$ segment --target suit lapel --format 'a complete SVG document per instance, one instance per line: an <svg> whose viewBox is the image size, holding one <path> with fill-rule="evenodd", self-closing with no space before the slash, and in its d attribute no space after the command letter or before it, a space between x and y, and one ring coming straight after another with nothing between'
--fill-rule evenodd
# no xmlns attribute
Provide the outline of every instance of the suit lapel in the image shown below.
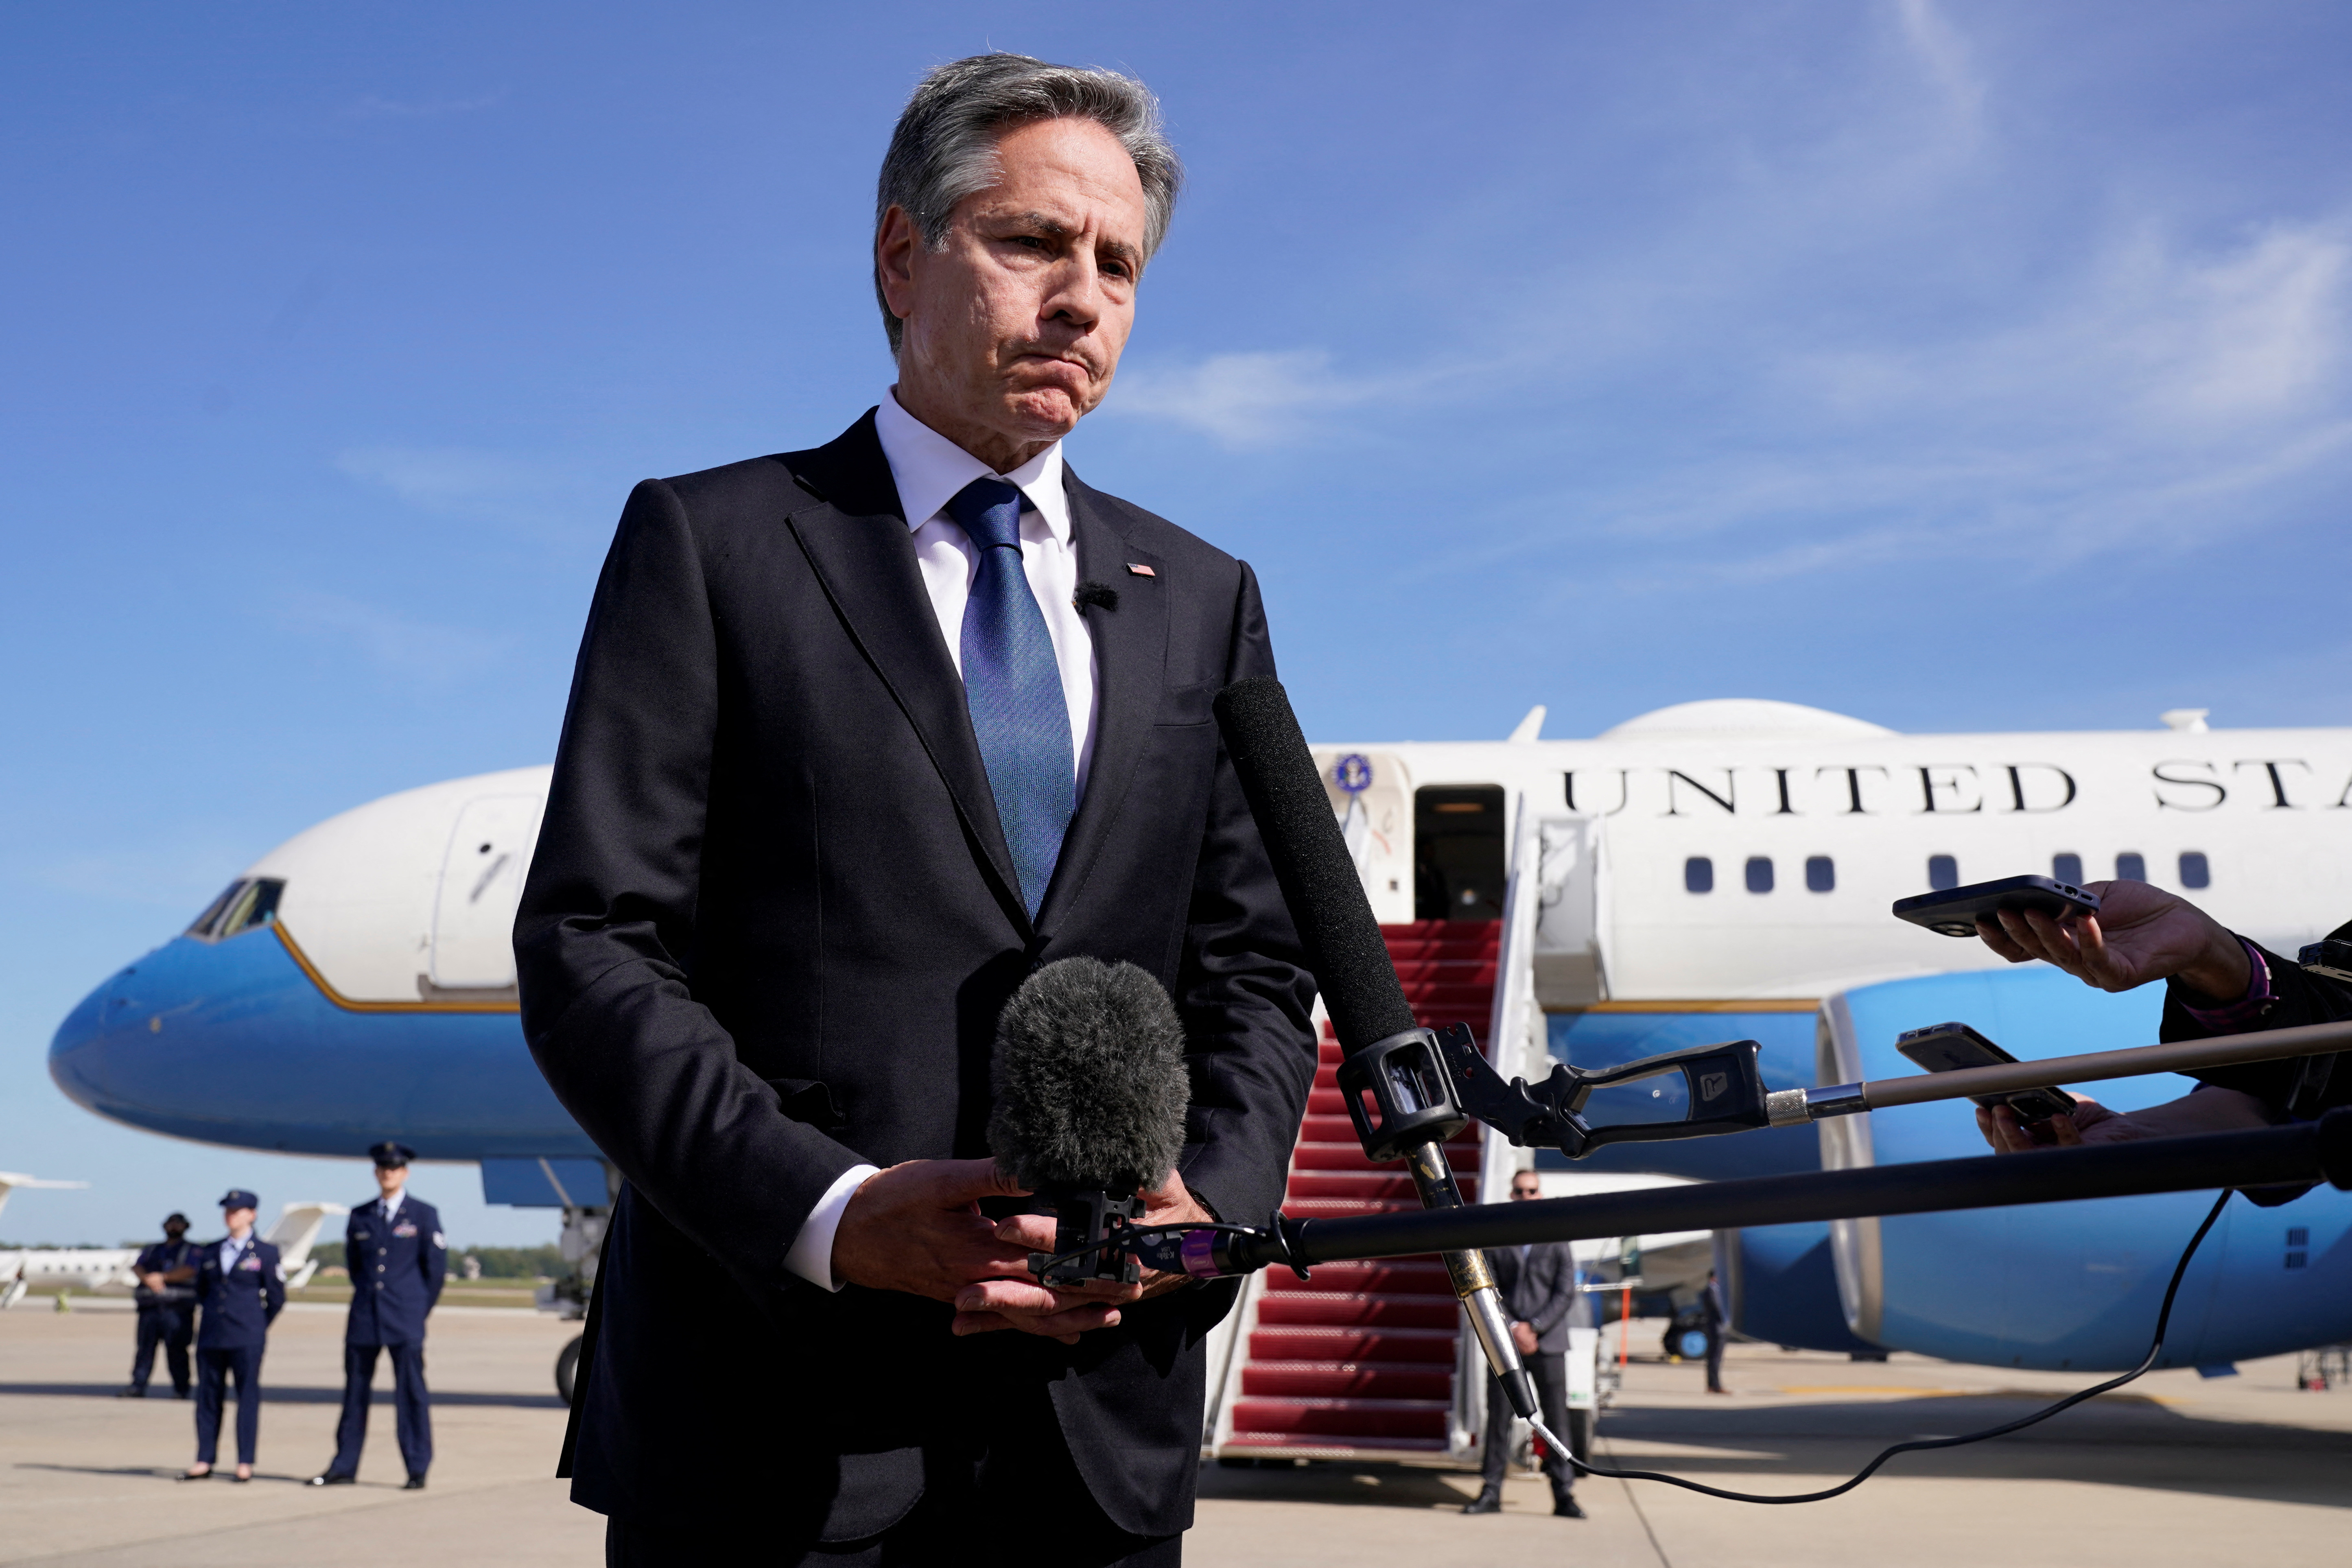
<svg viewBox="0 0 2352 1568"><path fill-rule="evenodd" d="M816 504L794 510L788 521L825 591L864 655L888 687L946 784L967 831L982 851L1001 903L1015 920L1025 942L1032 933L960 681L922 584L911 536L869 413L827 447L782 458L801 485L821 498Z"/></svg>
<svg viewBox="0 0 2352 1568"><path fill-rule="evenodd" d="M1051 931L1055 918L1083 886L1086 874L1111 830L1159 709L1165 676L1168 616L1166 576L1161 558L1135 547L1116 529L1098 496L1065 468L1080 581L1106 584L1118 593L1118 608L1087 611L1097 672L1097 714L1086 793L1066 837L1039 918L1039 926ZM1150 565L1157 574L1147 578L1128 573L1128 563Z"/></svg>

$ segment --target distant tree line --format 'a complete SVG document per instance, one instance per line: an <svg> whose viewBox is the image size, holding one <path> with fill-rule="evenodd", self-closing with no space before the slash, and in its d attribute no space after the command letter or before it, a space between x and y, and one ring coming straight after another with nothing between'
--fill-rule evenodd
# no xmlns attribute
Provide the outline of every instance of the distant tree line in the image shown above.
<svg viewBox="0 0 2352 1568"><path fill-rule="evenodd" d="M532 1279L540 1277L562 1278L572 1270L555 1244L546 1244L533 1247L479 1247L462 1248L459 1257L469 1256L479 1260L482 1279Z"/></svg>

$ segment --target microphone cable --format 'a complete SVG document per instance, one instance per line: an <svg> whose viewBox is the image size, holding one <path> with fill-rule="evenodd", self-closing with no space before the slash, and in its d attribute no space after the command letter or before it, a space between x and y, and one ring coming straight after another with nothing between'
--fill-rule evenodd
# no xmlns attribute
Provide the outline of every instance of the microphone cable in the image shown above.
<svg viewBox="0 0 2352 1568"><path fill-rule="evenodd" d="M1591 1466L1577 1457L1573 1449L1536 1418L1529 1423L1549 1448L1562 1455L1576 1472L1609 1479L1661 1482L1725 1500L1769 1505L1818 1502L1839 1497L1862 1484L1893 1457L1906 1452L1956 1447L2013 1433L2039 1423L2087 1400L2127 1384L2151 1369L2161 1354L2175 1298L2191 1259L2236 1189L2223 1189L2183 1251L2165 1291L2152 1344L2147 1357L2131 1371L2067 1396L2024 1417L1969 1434L1948 1437L1916 1439L1887 1447L1846 1482L1819 1491L1787 1495L1752 1494L1726 1489L1664 1473Z"/></svg>

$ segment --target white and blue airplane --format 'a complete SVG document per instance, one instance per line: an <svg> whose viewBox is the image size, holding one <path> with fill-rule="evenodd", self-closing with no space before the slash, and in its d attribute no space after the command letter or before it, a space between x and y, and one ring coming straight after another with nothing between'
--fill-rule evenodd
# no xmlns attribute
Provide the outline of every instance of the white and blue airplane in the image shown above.
<svg viewBox="0 0 2352 1568"><path fill-rule="evenodd" d="M2118 876L2178 889L2271 950L2290 953L2352 915L2352 730L2213 730L2189 710L2147 731L1912 735L1808 707L1747 700L1686 703L1637 718L1589 740L1543 741L1539 708L1502 742L1318 745L1315 750L1379 918L1506 920L1489 1050L1506 1073L1538 1077L1550 1058L1602 1067L1699 1041L1756 1037L1773 1089L1908 1074L1891 1042L1900 1029L1960 1018L2023 1058L2149 1042L2156 1037L2158 988L2107 997L2042 965L2009 969L1985 948L1893 921L1890 902L1925 889L2033 870L2075 883ZM569 1254L589 1250L613 1177L539 1077L519 1029L509 928L550 776L542 766L456 780L388 796L301 832L249 867L184 932L103 982L57 1030L50 1072L68 1098L105 1117L161 1133L240 1147L341 1156L395 1136L429 1160L479 1162L488 1200L563 1207ZM1755 1230L1717 1237L1740 1330L1767 1342L1833 1350L1881 1347L1996 1365L2077 1370L2133 1365L2145 1352L2158 1297L2202 1202L2188 1194ZM2205 1367L2352 1338L2352 1196L2323 1188L2278 1209L2233 1205L2190 1271L2166 1361ZM1606 1149L1580 1166L1538 1159L1549 1192L1980 1153L1969 1107L1946 1103L1833 1124ZM2187 1081L2162 1077L2100 1086L2095 1097L2125 1110L2179 1096ZM1489 1176L1518 1154L1490 1141Z"/></svg>

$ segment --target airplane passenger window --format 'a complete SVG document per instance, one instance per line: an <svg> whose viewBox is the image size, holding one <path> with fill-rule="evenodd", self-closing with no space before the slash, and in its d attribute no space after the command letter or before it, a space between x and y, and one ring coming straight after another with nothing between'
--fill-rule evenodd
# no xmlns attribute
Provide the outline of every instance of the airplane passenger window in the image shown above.
<svg viewBox="0 0 2352 1568"><path fill-rule="evenodd" d="M2179 874L2181 884L2188 889L2201 889L2210 886L2210 866L2207 856L2200 852L2189 851L2181 853L2179 858Z"/></svg>
<svg viewBox="0 0 2352 1568"><path fill-rule="evenodd" d="M1948 890L1959 885L1959 879L1955 857L1948 855L1936 855L1929 858L1927 863L1927 875L1931 890Z"/></svg>
<svg viewBox="0 0 2352 1568"><path fill-rule="evenodd" d="M1695 857L1686 859L1685 868L1685 883L1686 890L1693 893L1710 893L1714 884L1712 859L1703 857Z"/></svg>
<svg viewBox="0 0 2352 1568"><path fill-rule="evenodd" d="M1769 858L1752 857L1747 859L1745 866L1745 879L1747 889L1752 893L1768 893L1773 890L1774 881L1773 863Z"/></svg>
<svg viewBox="0 0 2352 1568"><path fill-rule="evenodd" d="M1806 884L1809 890L1818 893L1833 891L1835 885L1834 865L1832 858L1824 856L1814 856L1808 858L1805 864Z"/></svg>
<svg viewBox="0 0 2352 1568"><path fill-rule="evenodd" d="M2052 875L2056 880L2071 885L2079 885L2083 879L2083 860L2077 853L2062 853L2053 855Z"/></svg>
<svg viewBox="0 0 2352 1568"><path fill-rule="evenodd" d="M2145 858L2140 854L2132 852L2121 852L2116 857L2116 879L2143 881L2147 880Z"/></svg>

